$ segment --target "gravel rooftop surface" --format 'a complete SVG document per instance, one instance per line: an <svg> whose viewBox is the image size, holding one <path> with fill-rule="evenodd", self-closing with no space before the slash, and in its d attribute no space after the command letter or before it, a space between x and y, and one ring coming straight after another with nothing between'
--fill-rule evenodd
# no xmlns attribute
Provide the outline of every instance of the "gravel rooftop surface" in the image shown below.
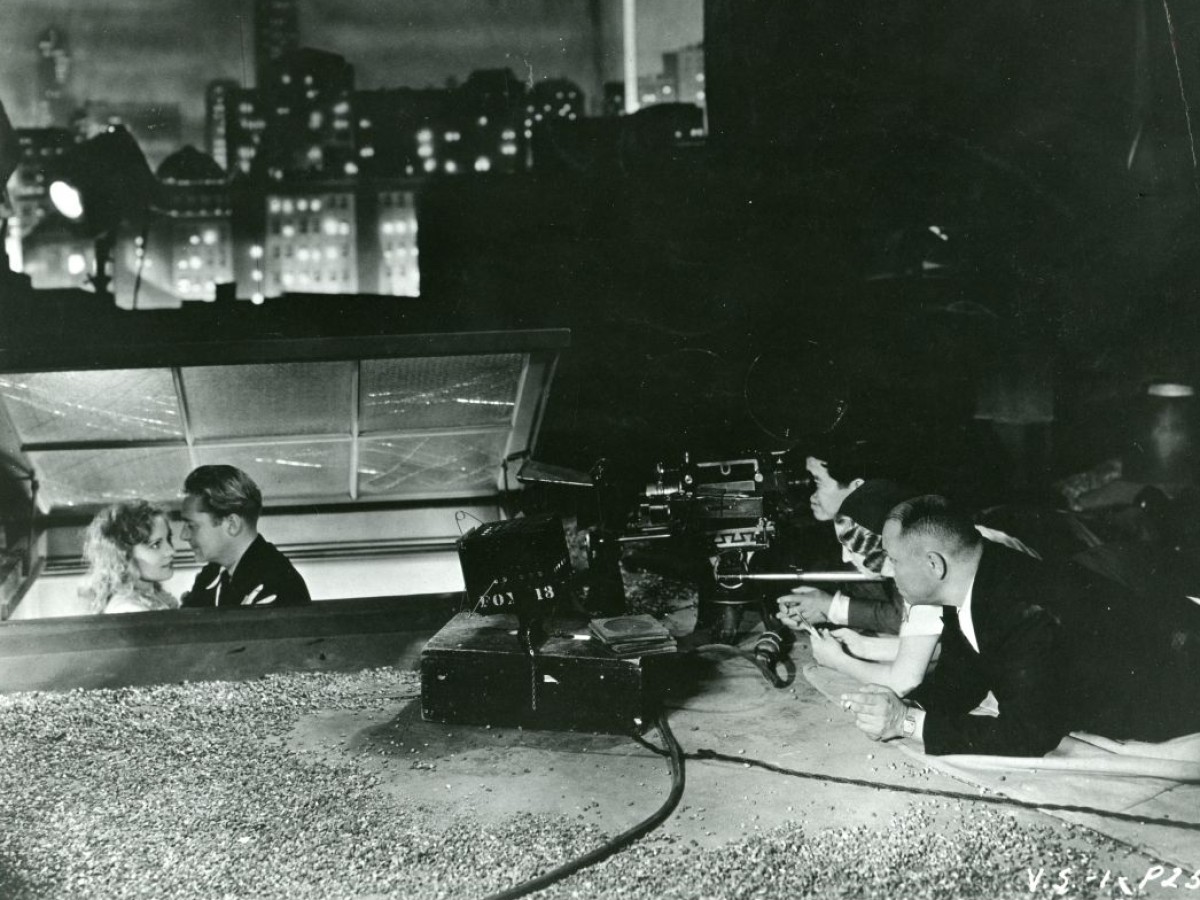
<svg viewBox="0 0 1200 900"><path fill-rule="evenodd" d="M0 898L383 898L473 898L507 887L597 846L607 835L575 816L517 814L498 822L400 799L382 788L378 768L347 748L293 749L287 737L304 717L339 710L387 711L419 694L418 676L411 672L381 669L351 675L290 674L243 683L187 683L149 688L0 695ZM1026 868L1047 872L1036 893L1049 897L1058 869L1100 870L1101 838L1079 836L1062 824L1031 824L1005 811L918 799L901 814L877 827L807 829L801 820L711 849L663 832L536 895L548 898L1030 897ZM1113 890L1076 878L1068 896L1113 895ZM662 783L652 788L665 798L670 776L662 761Z"/></svg>

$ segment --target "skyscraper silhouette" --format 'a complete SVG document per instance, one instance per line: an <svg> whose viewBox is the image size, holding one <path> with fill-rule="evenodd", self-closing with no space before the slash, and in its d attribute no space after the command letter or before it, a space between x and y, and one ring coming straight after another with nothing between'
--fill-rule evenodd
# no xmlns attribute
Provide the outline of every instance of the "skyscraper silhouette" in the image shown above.
<svg viewBox="0 0 1200 900"><path fill-rule="evenodd" d="M69 95L69 84L71 68L71 56L66 32L60 27L50 26L39 35L37 46L37 66L34 120L39 127L66 126L70 118L72 101Z"/></svg>
<svg viewBox="0 0 1200 900"><path fill-rule="evenodd" d="M299 45L299 27L298 0L255 0L254 39L256 85L260 90L269 84L269 74L273 66L288 53L297 49Z"/></svg>

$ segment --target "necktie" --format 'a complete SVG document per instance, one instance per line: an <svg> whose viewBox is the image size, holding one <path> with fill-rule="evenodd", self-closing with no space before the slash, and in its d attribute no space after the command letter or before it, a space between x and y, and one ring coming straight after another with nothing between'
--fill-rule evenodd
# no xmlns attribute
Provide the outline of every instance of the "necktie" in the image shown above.
<svg viewBox="0 0 1200 900"><path fill-rule="evenodd" d="M227 570L222 569L219 576L216 597L215 606L220 606L222 599L226 598L230 589L231 577Z"/></svg>

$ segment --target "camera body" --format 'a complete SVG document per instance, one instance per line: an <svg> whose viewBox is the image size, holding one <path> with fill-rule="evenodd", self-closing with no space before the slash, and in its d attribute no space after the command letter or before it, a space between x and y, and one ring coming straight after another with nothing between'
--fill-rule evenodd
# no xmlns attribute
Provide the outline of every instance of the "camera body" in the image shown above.
<svg viewBox="0 0 1200 900"><path fill-rule="evenodd" d="M630 527L631 533L649 536L658 534L681 535L703 535L708 539L714 552L737 551L748 552L769 547L775 535L775 520L790 508L789 490L799 484L790 474L785 453L749 454L730 459L694 461L686 451L681 462L673 464L659 462L655 468L655 479L647 484Z"/></svg>

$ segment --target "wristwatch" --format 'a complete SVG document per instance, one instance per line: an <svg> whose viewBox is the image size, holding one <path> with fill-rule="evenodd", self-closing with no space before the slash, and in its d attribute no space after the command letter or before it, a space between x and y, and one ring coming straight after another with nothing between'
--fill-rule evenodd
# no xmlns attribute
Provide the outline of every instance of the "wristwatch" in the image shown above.
<svg viewBox="0 0 1200 900"><path fill-rule="evenodd" d="M902 737L906 738L910 738L915 735L917 724L917 718L913 707L907 706L905 712L901 725Z"/></svg>

